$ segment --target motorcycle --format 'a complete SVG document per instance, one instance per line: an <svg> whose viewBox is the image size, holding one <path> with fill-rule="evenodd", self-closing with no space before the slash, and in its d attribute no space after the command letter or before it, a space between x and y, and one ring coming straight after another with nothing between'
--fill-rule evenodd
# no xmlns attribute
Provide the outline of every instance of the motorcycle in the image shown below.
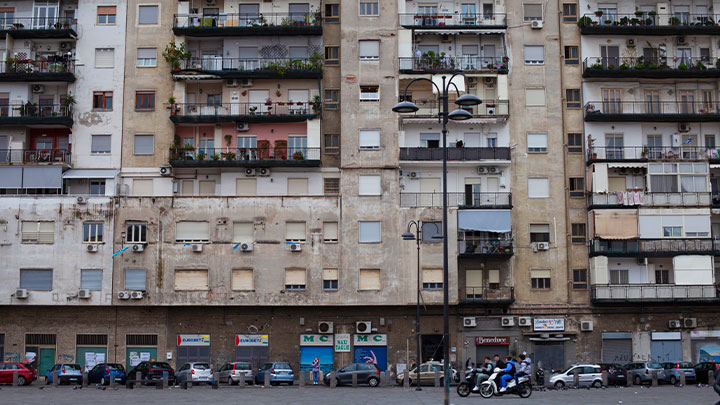
<svg viewBox="0 0 720 405"><path fill-rule="evenodd" d="M480 383L481 383L489 379L489 375L482 372L484 370L477 368L469 368L466 372L466 377L465 381L459 383L457 387L457 391L458 395L462 397L466 397L474 392L471 390L475 387L476 377L479 373L480 377ZM473 393L479 393L478 391Z"/></svg>
<svg viewBox="0 0 720 405"><path fill-rule="evenodd" d="M518 395L522 398L527 398L531 396L532 392L532 388L529 376L523 376L518 378L518 382L516 384L515 377L507 382L506 391L500 393L499 384L499 376L502 371L500 368L495 368L489 379L481 384L480 395L484 398L490 398L494 395L497 396L501 396L505 394L514 394Z"/></svg>

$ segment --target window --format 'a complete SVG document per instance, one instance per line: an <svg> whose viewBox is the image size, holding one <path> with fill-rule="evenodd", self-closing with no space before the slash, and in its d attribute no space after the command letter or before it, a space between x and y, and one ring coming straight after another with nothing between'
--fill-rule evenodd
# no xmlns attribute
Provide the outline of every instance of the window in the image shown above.
<svg viewBox="0 0 720 405"><path fill-rule="evenodd" d="M524 16L524 22L537 21L543 21L542 8L542 4L523 4Z"/></svg>
<svg viewBox="0 0 720 405"><path fill-rule="evenodd" d="M663 226L663 237L667 237L678 238L683 236L682 233L682 226Z"/></svg>
<svg viewBox="0 0 720 405"><path fill-rule="evenodd" d="M582 153L583 147L583 137L581 133L568 133L568 153Z"/></svg>
<svg viewBox="0 0 720 405"><path fill-rule="evenodd" d="M528 153L546 153L548 150L548 146L547 133L527 133L527 147Z"/></svg>
<svg viewBox="0 0 720 405"><path fill-rule="evenodd" d="M378 291L381 289L380 276L380 269L359 269L359 281L358 290L361 291L371 291L369 290Z"/></svg>
<svg viewBox="0 0 720 405"><path fill-rule="evenodd" d="M545 92L545 88L527 88L526 91L526 106L546 106Z"/></svg>
<svg viewBox="0 0 720 405"><path fill-rule="evenodd" d="M306 269L285 269L285 290L305 290L306 286Z"/></svg>
<svg viewBox="0 0 720 405"><path fill-rule="evenodd" d="M670 284L670 274L669 270L665 269L656 269L655 272L655 283L658 284Z"/></svg>
<svg viewBox="0 0 720 405"><path fill-rule="evenodd" d="M95 48L95 68L114 68L114 48Z"/></svg>
<svg viewBox="0 0 720 405"><path fill-rule="evenodd" d="M549 178L528 178L528 198L549 198Z"/></svg>
<svg viewBox="0 0 720 405"><path fill-rule="evenodd" d="M442 221L422 221L421 230L421 240L425 243L437 243L442 242Z"/></svg>
<svg viewBox="0 0 720 405"><path fill-rule="evenodd" d="M159 5L141 5L138 9L138 25L157 25L159 22Z"/></svg>
<svg viewBox="0 0 720 405"><path fill-rule="evenodd" d="M125 238L127 243L136 244L134 243L142 244L147 243L147 223L128 223L126 226L126 231Z"/></svg>
<svg viewBox="0 0 720 405"><path fill-rule="evenodd" d="M530 243L546 242L550 242L550 224L530 224L529 228L530 232Z"/></svg>
<svg viewBox="0 0 720 405"><path fill-rule="evenodd" d="M339 90L335 89L326 89L324 93L325 94L323 106L327 109L337 109L339 106Z"/></svg>
<svg viewBox="0 0 720 405"><path fill-rule="evenodd" d="M325 64L328 65L339 65L339 58L340 48L337 46L326 46L325 49Z"/></svg>
<svg viewBox="0 0 720 405"><path fill-rule="evenodd" d="M324 134L325 143L324 141L325 146L324 151L327 154L338 154L340 151L340 138L339 134Z"/></svg>
<svg viewBox="0 0 720 405"><path fill-rule="evenodd" d="M566 108L580 108L581 106L580 89L566 89Z"/></svg>
<svg viewBox="0 0 720 405"><path fill-rule="evenodd" d="M563 21L566 22L576 22L578 18L577 13L577 4L575 3L564 3L563 6Z"/></svg>
<svg viewBox="0 0 720 405"><path fill-rule="evenodd" d="M585 243L586 237L586 223L572 223L571 226L571 243Z"/></svg>
<svg viewBox="0 0 720 405"><path fill-rule="evenodd" d="M500 286L500 270L496 269L491 269L489 270L488 271L488 288L497 290Z"/></svg>
<svg viewBox="0 0 720 405"><path fill-rule="evenodd" d="M380 129L360 129L359 132L359 149L364 150L372 150L380 148Z"/></svg>
<svg viewBox="0 0 720 405"><path fill-rule="evenodd" d="M602 95L603 113L608 114L618 114L622 113L622 89L602 89L601 91ZM654 103L650 104L654 106Z"/></svg>
<svg viewBox="0 0 720 405"><path fill-rule="evenodd" d="M565 64L579 64L579 50L578 46L565 46L564 48Z"/></svg>
<svg viewBox="0 0 720 405"><path fill-rule="evenodd" d="M97 11L97 25L115 25L116 21L116 6L98 6Z"/></svg>
<svg viewBox="0 0 720 405"><path fill-rule="evenodd" d="M100 91L93 93L93 109L98 110L113 110L113 91Z"/></svg>
<svg viewBox="0 0 720 405"><path fill-rule="evenodd" d="M22 221L21 238L22 243L54 243L54 221Z"/></svg>
<svg viewBox="0 0 720 405"><path fill-rule="evenodd" d="M208 269L183 269L181 270L175 270L174 279L174 290L179 291L204 291L209 289L208 280Z"/></svg>
<svg viewBox="0 0 720 405"><path fill-rule="evenodd" d="M551 271L544 269L542 270L530 270L531 276L531 288L536 289L551 289Z"/></svg>
<svg viewBox="0 0 720 405"><path fill-rule="evenodd" d="M650 177L650 192L655 193L674 193L681 192L685 193L700 192L708 192L707 178L708 168L707 164L702 162L696 162L694 163L650 163L648 170Z"/></svg>
<svg viewBox="0 0 720 405"><path fill-rule="evenodd" d="M338 243L338 222L323 222L323 243Z"/></svg>
<svg viewBox="0 0 720 405"><path fill-rule="evenodd" d="M111 135L91 135L91 154L107 154L111 153Z"/></svg>
<svg viewBox="0 0 720 405"><path fill-rule="evenodd" d="M329 269L323 269L323 290L328 291L334 291L338 290L338 269L334 268Z"/></svg>
<svg viewBox="0 0 720 405"><path fill-rule="evenodd" d="M443 269L422 269L422 288L426 290L439 290L443 289Z"/></svg>
<svg viewBox="0 0 720 405"><path fill-rule="evenodd" d="M379 86L360 86L360 101L379 101Z"/></svg>
<svg viewBox="0 0 720 405"><path fill-rule="evenodd" d="M253 269L233 269L232 272L231 288L235 291L254 291L254 280Z"/></svg>
<svg viewBox="0 0 720 405"><path fill-rule="evenodd" d="M176 242L182 243L209 242L209 223L204 221L181 221L176 223Z"/></svg>
<svg viewBox="0 0 720 405"><path fill-rule="evenodd" d="M359 56L360 60L379 60L379 45L380 41L374 40L360 40L359 43Z"/></svg>
<svg viewBox="0 0 720 405"><path fill-rule="evenodd" d="M625 269L617 269L609 271L610 277L610 284L629 284L629 270Z"/></svg>
<svg viewBox="0 0 720 405"><path fill-rule="evenodd" d="M83 241L86 243L103 243L103 223L83 223Z"/></svg>
<svg viewBox="0 0 720 405"><path fill-rule="evenodd" d="M10 29L15 21L14 12L15 11L14 7L0 7L0 27L6 29Z"/></svg>
<svg viewBox="0 0 720 405"><path fill-rule="evenodd" d="M52 290L53 280L53 269L20 269L20 283L19 287L22 289L43 291L44 290Z"/></svg>
<svg viewBox="0 0 720 405"><path fill-rule="evenodd" d="M570 197L584 197L585 193L584 192L584 178L580 177L570 177L569 180L569 192Z"/></svg>
<svg viewBox="0 0 720 405"><path fill-rule="evenodd" d="M202 196L211 196L215 195L216 184L215 180L200 180L199 183L199 195Z"/></svg>
<svg viewBox="0 0 720 405"><path fill-rule="evenodd" d="M254 242L254 222L233 222L233 243L239 243Z"/></svg>
<svg viewBox="0 0 720 405"><path fill-rule="evenodd" d="M587 289L588 284L587 281L587 269L573 269L573 283L572 288L577 290L581 290Z"/></svg>
<svg viewBox="0 0 720 405"><path fill-rule="evenodd" d="M153 179L133 179L132 191L133 195L138 196L153 196Z"/></svg>
<svg viewBox="0 0 720 405"><path fill-rule="evenodd" d="M359 175L358 178L359 196L377 196L381 195L382 191L381 186L381 175Z"/></svg>
<svg viewBox="0 0 720 405"><path fill-rule="evenodd" d="M304 196L309 194L308 189L308 178L287 178L287 196Z"/></svg>
<svg viewBox="0 0 720 405"><path fill-rule="evenodd" d="M358 224L359 233L358 231L359 236L358 243L381 243L381 221L359 221Z"/></svg>
<svg viewBox="0 0 720 405"><path fill-rule="evenodd" d="M702 112L715 112L717 109L714 100L714 90L701 90L701 106Z"/></svg>
<svg viewBox="0 0 720 405"><path fill-rule="evenodd" d="M359 12L360 16L379 16L379 1L371 1L365 0L360 2L359 7Z"/></svg>
<svg viewBox="0 0 720 405"><path fill-rule="evenodd" d="M105 180L91 180L90 183L90 194L93 195L105 195L105 184L106 184Z"/></svg>
<svg viewBox="0 0 720 405"><path fill-rule="evenodd" d="M144 135L136 134L134 137L134 155L150 155L154 154L154 135Z"/></svg>
<svg viewBox="0 0 720 405"><path fill-rule="evenodd" d="M524 59L526 65L540 65L544 64L544 46L540 45L524 45Z"/></svg>
<svg viewBox="0 0 720 405"><path fill-rule="evenodd" d="M339 178L325 178L323 179L324 185L324 194L328 195L329 194L339 194L340 190L339 188L340 180Z"/></svg>
<svg viewBox="0 0 720 405"><path fill-rule="evenodd" d="M325 4L325 18L324 22L329 23L336 23L340 22L340 16L339 12L340 4Z"/></svg>
<svg viewBox="0 0 720 405"><path fill-rule="evenodd" d="M707 135L707 133L704 137L704 145L706 149L716 149L716 140L715 135Z"/></svg>
<svg viewBox="0 0 720 405"><path fill-rule="evenodd" d="M137 67L153 67L157 66L157 48L138 48L137 53Z"/></svg>
<svg viewBox="0 0 720 405"><path fill-rule="evenodd" d="M146 269L128 268L125 271L124 290L146 290Z"/></svg>
<svg viewBox="0 0 720 405"><path fill-rule="evenodd" d="M236 196L257 196L257 179L251 178L237 178L236 181ZM188 195L192 195L191 191Z"/></svg>
<svg viewBox="0 0 720 405"><path fill-rule="evenodd" d="M291 242L306 242L306 222L286 222L286 233L285 240Z"/></svg>
<svg viewBox="0 0 720 405"><path fill-rule="evenodd" d="M155 91L137 91L136 94L136 110L155 110Z"/></svg>
<svg viewBox="0 0 720 405"><path fill-rule="evenodd" d="M81 269L81 289L86 289L96 291L102 290L102 269Z"/></svg>

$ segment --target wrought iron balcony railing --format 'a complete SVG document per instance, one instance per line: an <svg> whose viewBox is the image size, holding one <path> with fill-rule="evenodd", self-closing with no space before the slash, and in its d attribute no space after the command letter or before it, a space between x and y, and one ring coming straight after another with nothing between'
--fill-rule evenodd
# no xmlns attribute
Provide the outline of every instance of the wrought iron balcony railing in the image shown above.
<svg viewBox="0 0 720 405"><path fill-rule="evenodd" d="M469 303L495 302L499 303L504 302L510 303L514 302L514 287L498 286L489 287L491 286L480 287L466 287L460 298L462 302Z"/></svg>
<svg viewBox="0 0 720 405"><path fill-rule="evenodd" d="M197 29L210 28L224 28L237 27L256 28L260 29L270 27L319 27L322 23L322 17L320 12L294 12L290 13L251 13L247 14L229 13L224 13L216 15L186 14L179 14L174 16L174 28L193 28Z"/></svg>
<svg viewBox="0 0 720 405"><path fill-rule="evenodd" d="M711 205L711 197L710 192L661 192L647 193L636 191L626 191L628 192L608 193L595 193L590 196L589 206L632 207L632 206L655 207L664 207L668 206L687 207L706 207ZM637 202L634 196L638 195Z"/></svg>
<svg viewBox="0 0 720 405"><path fill-rule="evenodd" d="M508 256L513 254L513 240L501 239L467 239L458 241L458 253L461 255L476 255L491 256L495 255L500 256Z"/></svg>
<svg viewBox="0 0 720 405"><path fill-rule="evenodd" d="M28 164L32 163L45 164L69 164L71 161L71 157L70 152L66 149L0 149L0 164Z"/></svg>
<svg viewBox="0 0 720 405"><path fill-rule="evenodd" d="M691 14L687 13L665 14L658 14L655 12L645 12L639 11L632 14L625 14L597 12L585 15L579 19L578 25L582 28L589 27L603 27L624 28L629 27L638 28L659 27L663 26L668 27L717 27L720 20L720 16L713 14Z"/></svg>
<svg viewBox="0 0 720 405"><path fill-rule="evenodd" d="M463 108L472 114L476 118L490 118L494 117L505 118L509 115L509 100L483 100L482 104ZM402 118L421 117L437 117L440 106L437 100L419 99L417 100L412 100L420 109L414 113L405 113L401 115ZM448 102L454 103L454 99Z"/></svg>
<svg viewBox="0 0 720 405"><path fill-rule="evenodd" d="M14 17L10 18L4 17L0 17L0 29L13 31L16 30L49 30L53 29L60 30L64 29L67 30L71 29L75 31L77 24L77 19L72 18L50 17Z"/></svg>
<svg viewBox="0 0 720 405"><path fill-rule="evenodd" d="M625 256L629 257L636 256L672 256L684 254L711 254L720 251L720 241L708 238L696 239L639 239L621 240L595 239L590 242L590 255L616 256L620 257Z"/></svg>
<svg viewBox="0 0 720 405"><path fill-rule="evenodd" d="M505 56L501 57L493 57L462 55L429 55L426 53L419 57L399 57L399 70L402 72L438 72L461 71L470 72L490 72L507 73L509 66L509 58Z"/></svg>
<svg viewBox="0 0 720 405"><path fill-rule="evenodd" d="M221 163L226 161L254 163L260 161L273 161L277 160L301 162L301 161L316 160L320 160L320 148L316 147L304 147L282 146L277 145L273 146L248 148L185 148L184 147L174 148L170 150L170 161L182 161L207 162L205 163L217 162Z"/></svg>
<svg viewBox="0 0 720 405"><path fill-rule="evenodd" d="M436 28L440 29L445 28L459 27L466 28L494 28L506 26L506 14L496 13L464 13L457 11L455 12L449 12L435 13L431 15L427 14L419 14L407 13L399 14L399 24L404 27L430 29Z"/></svg>
<svg viewBox="0 0 720 405"><path fill-rule="evenodd" d="M448 161L467 161L490 160L510 160L511 156L509 147L498 147L494 148L486 147L447 147ZM442 160L443 152L443 148L409 147L400 147L400 161L438 161Z"/></svg>
<svg viewBox="0 0 720 405"><path fill-rule="evenodd" d="M709 71L718 72L718 58L700 57L667 57L647 58L642 57L587 57L583 62L583 67L584 73L591 71L599 73L618 72L626 72L630 75L639 71L657 72L658 73L678 71L679 72L688 72L688 74L697 76L703 72Z"/></svg>
<svg viewBox="0 0 720 405"><path fill-rule="evenodd" d="M646 121L683 122L716 121L720 115L720 103L711 101L703 102L697 102L691 97L686 100L674 102L649 100L645 101L627 101L613 100L591 101L585 104L585 121Z"/></svg>
<svg viewBox="0 0 720 405"><path fill-rule="evenodd" d="M279 75L283 75L289 72L298 71L318 70L322 69L322 60L317 58L296 59L290 58L229 58L219 56L215 57L194 57L178 60L180 70L191 70L217 72L237 71L242 72L270 71L275 72Z"/></svg>
<svg viewBox="0 0 720 405"><path fill-rule="evenodd" d="M75 63L73 60L69 60L64 56L57 56L45 58L47 60L40 60L26 59L20 60L13 58L6 59L5 63L0 65L2 69L0 73L24 73L28 74L49 73L74 73Z"/></svg>
<svg viewBox="0 0 720 405"><path fill-rule="evenodd" d="M309 102L260 102L258 103L178 103L170 105L171 115L176 116L262 116L285 115L292 116L314 114L319 114L319 103Z"/></svg>

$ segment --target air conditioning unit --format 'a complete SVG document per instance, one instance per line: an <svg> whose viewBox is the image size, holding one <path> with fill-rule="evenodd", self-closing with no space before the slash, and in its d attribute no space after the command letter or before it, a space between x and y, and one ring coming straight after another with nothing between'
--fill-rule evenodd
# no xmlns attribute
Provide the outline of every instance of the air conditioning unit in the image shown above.
<svg viewBox="0 0 720 405"><path fill-rule="evenodd" d="M543 27L543 22L538 20L536 20L531 22L531 28L534 29L542 29Z"/></svg>
<svg viewBox="0 0 720 405"><path fill-rule="evenodd" d="M244 252L252 252L254 249L254 244L251 242L243 242L245 243L241 243L240 248L241 251Z"/></svg>
<svg viewBox="0 0 720 405"><path fill-rule="evenodd" d="M681 321L679 320L670 320L668 324L668 327L671 329L677 329L681 327Z"/></svg>
<svg viewBox="0 0 720 405"><path fill-rule="evenodd" d="M491 77L485 77L484 80L484 84L487 86L494 86L495 82L495 78Z"/></svg>
<svg viewBox="0 0 720 405"><path fill-rule="evenodd" d="M162 177L163 176L168 176L172 175L172 167L170 166L160 166L159 170Z"/></svg>
<svg viewBox="0 0 720 405"><path fill-rule="evenodd" d="M226 80L226 86L229 87L237 87L239 84L238 80L234 79L230 79Z"/></svg>
<svg viewBox="0 0 720 405"><path fill-rule="evenodd" d="M476 86L477 82L477 78L473 77L468 77L467 79L469 87L473 87Z"/></svg>
<svg viewBox="0 0 720 405"><path fill-rule="evenodd" d="M532 325L532 318L530 317L518 317L518 325L523 327L527 327Z"/></svg>
<svg viewBox="0 0 720 405"><path fill-rule="evenodd" d="M193 244L192 246L191 244L192 251L198 253L203 251L203 245L201 244Z"/></svg>
<svg viewBox="0 0 720 405"><path fill-rule="evenodd" d="M323 334L332 334L333 332L333 322L327 321L322 321L318 322L318 333Z"/></svg>
<svg viewBox="0 0 720 405"><path fill-rule="evenodd" d="M94 244L89 244L85 246L87 247L86 248L87 252L91 253L95 253L98 252L98 245Z"/></svg>
<svg viewBox="0 0 720 405"><path fill-rule="evenodd" d="M293 244L295 243L289 245L291 246L289 247L290 251L297 252L303 251L302 250L302 246L299 244Z"/></svg>
<svg viewBox="0 0 720 405"><path fill-rule="evenodd" d="M581 328L580 326L581 331L583 331L588 332L593 331L593 321L581 321Z"/></svg>
<svg viewBox="0 0 720 405"><path fill-rule="evenodd" d="M372 329L372 326L370 321L356 321L356 333L361 334L367 334L371 333Z"/></svg>
<svg viewBox="0 0 720 405"><path fill-rule="evenodd" d="M678 131L681 132L688 132L692 129L691 128L688 124L684 123L680 123L679 125L678 123ZM678 145L679 147L679 143L682 141L679 141L677 147ZM673 144L673 146L676 146L676 145ZM674 137L676 136L674 135L673 135ZM678 139L680 139L679 137Z"/></svg>
<svg viewBox="0 0 720 405"><path fill-rule="evenodd" d="M478 166L477 169L477 173L480 174L485 174L487 170L486 167L482 166Z"/></svg>
<svg viewBox="0 0 720 405"><path fill-rule="evenodd" d="M488 173L496 173L497 171L497 167L488 167L487 169Z"/></svg>
<svg viewBox="0 0 720 405"><path fill-rule="evenodd" d="M464 317L463 320L463 326L466 327L476 327L477 325L476 318L474 317Z"/></svg>
<svg viewBox="0 0 720 405"><path fill-rule="evenodd" d="M449 43L452 42L452 37L451 39L450 35L441 35L441 42L445 43Z"/></svg>
<svg viewBox="0 0 720 405"><path fill-rule="evenodd" d="M636 264L639 265L643 266L647 264L647 258L642 257L638 257L636 260Z"/></svg>
<svg viewBox="0 0 720 405"><path fill-rule="evenodd" d="M501 325L504 327L510 327L515 325L514 317L502 317L501 320Z"/></svg>
<svg viewBox="0 0 720 405"><path fill-rule="evenodd" d="M536 245L537 250L540 251L545 251L549 250L549 242L537 242Z"/></svg>
<svg viewBox="0 0 720 405"><path fill-rule="evenodd" d="M45 87L44 85L36 84L32 86L32 92L37 94L44 93L45 91Z"/></svg>
<svg viewBox="0 0 720 405"><path fill-rule="evenodd" d="M136 253L139 253L144 251L144 245L142 244L133 244L131 248L132 251Z"/></svg>
<svg viewBox="0 0 720 405"><path fill-rule="evenodd" d="M86 198L82 196L78 196L76 200L77 204L85 204L87 202Z"/></svg>
<svg viewBox="0 0 720 405"><path fill-rule="evenodd" d="M118 299L122 300L126 300L130 299L130 292L126 291L119 291L117 297Z"/></svg>
<svg viewBox="0 0 720 405"><path fill-rule="evenodd" d="M83 299L87 299L91 298L91 290L87 289L80 289L78 292L78 298Z"/></svg>
<svg viewBox="0 0 720 405"><path fill-rule="evenodd" d="M236 130L242 132L248 131L249 129L249 124L246 122L236 122Z"/></svg>
<svg viewBox="0 0 720 405"><path fill-rule="evenodd" d="M680 37L677 37L677 44L680 45L687 45L687 41L686 37L682 36L678 36Z"/></svg>
<svg viewBox="0 0 720 405"><path fill-rule="evenodd" d="M683 327L686 328L696 328L697 326L697 319L695 318L684 318L683 321Z"/></svg>
<svg viewBox="0 0 720 405"><path fill-rule="evenodd" d="M253 80L251 79L241 79L240 81L240 85L243 87L249 87L253 86Z"/></svg>
<svg viewBox="0 0 720 405"><path fill-rule="evenodd" d="M416 179L420 177L420 172L416 171L413 171L409 172L409 177L412 179Z"/></svg>
<svg viewBox="0 0 720 405"><path fill-rule="evenodd" d="M628 38L626 41L626 46L629 47L634 47L636 46L636 42L635 39L631 38Z"/></svg>
<svg viewBox="0 0 720 405"><path fill-rule="evenodd" d="M144 295L142 291L132 291L130 294L130 298L138 300L143 298L143 294Z"/></svg>
<svg viewBox="0 0 720 405"><path fill-rule="evenodd" d="M245 171L245 175L249 177L256 176L256 169L252 168L246 168Z"/></svg>
<svg viewBox="0 0 720 405"><path fill-rule="evenodd" d="M261 168L259 169L258 169L257 173L259 176L266 177L270 176L271 172L272 171L268 168Z"/></svg>
<svg viewBox="0 0 720 405"><path fill-rule="evenodd" d="M27 289L17 289L15 292L15 298L21 299L25 299L28 298L29 294Z"/></svg>

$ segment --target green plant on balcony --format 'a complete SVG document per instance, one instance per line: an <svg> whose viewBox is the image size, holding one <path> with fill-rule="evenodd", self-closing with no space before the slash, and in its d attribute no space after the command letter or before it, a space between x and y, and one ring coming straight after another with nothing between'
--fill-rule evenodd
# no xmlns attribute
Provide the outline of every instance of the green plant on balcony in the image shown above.
<svg viewBox="0 0 720 405"><path fill-rule="evenodd" d="M203 151L199 151L196 155L197 160L205 160L206 156L205 152Z"/></svg>
<svg viewBox="0 0 720 405"><path fill-rule="evenodd" d="M630 67L626 62L625 64L624 62L620 64L619 68L623 70L627 70L631 68Z"/></svg>
<svg viewBox="0 0 720 405"><path fill-rule="evenodd" d="M231 134L226 134L224 137L226 144L227 147L229 148L231 146L232 140L233 138Z"/></svg>
<svg viewBox="0 0 720 405"><path fill-rule="evenodd" d="M214 161L218 161L220 159L220 155L216 153L215 153L211 155L210 154L210 159Z"/></svg>
<svg viewBox="0 0 720 405"><path fill-rule="evenodd" d="M37 104L29 101L24 105L24 107L23 111L25 116L27 116L32 117L37 115L38 111Z"/></svg>
<svg viewBox="0 0 720 405"><path fill-rule="evenodd" d="M654 63L650 63L648 64L647 65L647 69L657 69L660 67L656 64Z"/></svg>
<svg viewBox="0 0 720 405"><path fill-rule="evenodd" d="M603 69L603 65L600 63L595 63L590 66L590 69Z"/></svg>
<svg viewBox="0 0 720 405"><path fill-rule="evenodd" d="M634 13L635 16L640 17L644 14L644 12L639 10L636 10Z"/></svg>
<svg viewBox="0 0 720 405"><path fill-rule="evenodd" d="M269 154L270 146L270 141L266 140L258 140L257 142L258 154L258 158L262 160L265 160L269 159L270 153Z"/></svg>
<svg viewBox="0 0 720 405"><path fill-rule="evenodd" d="M641 21L637 18L634 18L630 19L630 24L633 26L635 26L641 23Z"/></svg>
<svg viewBox="0 0 720 405"><path fill-rule="evenodd" d="M287 141L285 140L276 140L275 143L275 159L284 160L288 159L287 158Z"/></svg>
<svg viewBox="0 0 720 405"><path fill-rule="evenodd" d="M621 18L619 22L621 26L622 25L625 26L630 22L630 19L626 16L625 16Z"/></svg>
<svg viewBox="0 0 720 405"><path fill-rule="evenodd" d="M304 160L304 157L302 152L298 151L294 153L293 153L292 157L293 159L298 161L300 160Z"/></svg>
<svg viewBox="0 0 720 405"><path fill-rule="evenodd" d="M321 54L316 50L315 50L311 56L309 58L309 64L310 69L312 69L317 70L322 68L323 59L323 55Z"/></svg>
<svg viewBox="0 0 720 405"><path fill-rule="evenodd" d="M646 69L646 65L644 63L638 62L638 64L637 62L633 68L634 69Z"/></svg>
<svg viewBox="0 0 720 405"><path fill-rule="evenodd" d="M694 66L698 69L705 70L706 68L706 66L700 61L698 61L696 66Z"/></svg>
<svg viewBox="0 0 720 405"><path fill-rule="evenodd" d="M608 19L604 21L605 25L610 25L614 22L612 20Z"/></svg>
<svg viewBox="0 0 720 405"><path fill-rule="evenodd" d="M599 10L598 10L594 12L595 16L600 17L604 15L603 11Z"/></svg>
<svg viewBox="0 0 720 405"><path fill-rule="evenodd" d="M163 58L171 65L174 70L180 70L180 60L190 58L192 54L186 50L185 43L180 43L179 45L174 42L171 42L166 45L165 49L162 54Z"/></svg>
<svg viewBox="0 0 720 405"><path fill-rule="evenodd" d="M289 26L296 25L296 21L293 18L289 17L283 17L280 22L280 25L285 26Z"/></svg>
<svg viewBox="0 0 720 405"><path fill-rule="evenodd" d="M177 160L180 154L182 148L176 143L172 143L169 148L170 160Z"/></svg>
<svg viewBox="0 0 720 405"><path fill-rule="evenodd" d="M641 155L642 158L646 158L649 152L649 149L647 145L644 145L642 150Z"/></svg>
<svg viewBox="0 0 720 405"><path fill-rule="evenodd" d="M312 100L312 108L314 113L316 114L320 112L321 106L320 96L319 95L315 95Z"/></svg>
<svg viewBox="0 0 720 405"><path fill-rule="evenodd" d="M678 70L687 70L689 69L688 65L684 63L680 63L678 66Z"/></svg>
<svg viewBox="0 0 720 405"><path fill-rule="evenodd" d="M578 20L577 25L580 28L582 28L586 26L592 25L593 22L591 18L587 16L583 16L585 17L582 17Z"/></svg>
<svg viewBox="0 0 720 405"><path fill-rule="evenodd" d="M436 69L440 64L441 56L433 51L427 51L421 54L421 63L423 67L432 69Z"/></svg>
<svg viewBox="0 0 720 405"><path fill-rule="evenodd" d="M225 152L221 154L223 158L228 161L231 161L236 159L236 154L232 152Z"/></svg>
<svg viewBox="0 0 720 405"><path fill-rule="evenodd" d="M251 106L250 105L249 110L250 115L255 115L256 112L258 107L256 106Z"/></svg>
<svg viewBox="0 0 720 405"><path fill-rule="evenodd" d="M681 25L681 20L677 17L670 17L669 20L669 24L672 25Z"/></svg>

